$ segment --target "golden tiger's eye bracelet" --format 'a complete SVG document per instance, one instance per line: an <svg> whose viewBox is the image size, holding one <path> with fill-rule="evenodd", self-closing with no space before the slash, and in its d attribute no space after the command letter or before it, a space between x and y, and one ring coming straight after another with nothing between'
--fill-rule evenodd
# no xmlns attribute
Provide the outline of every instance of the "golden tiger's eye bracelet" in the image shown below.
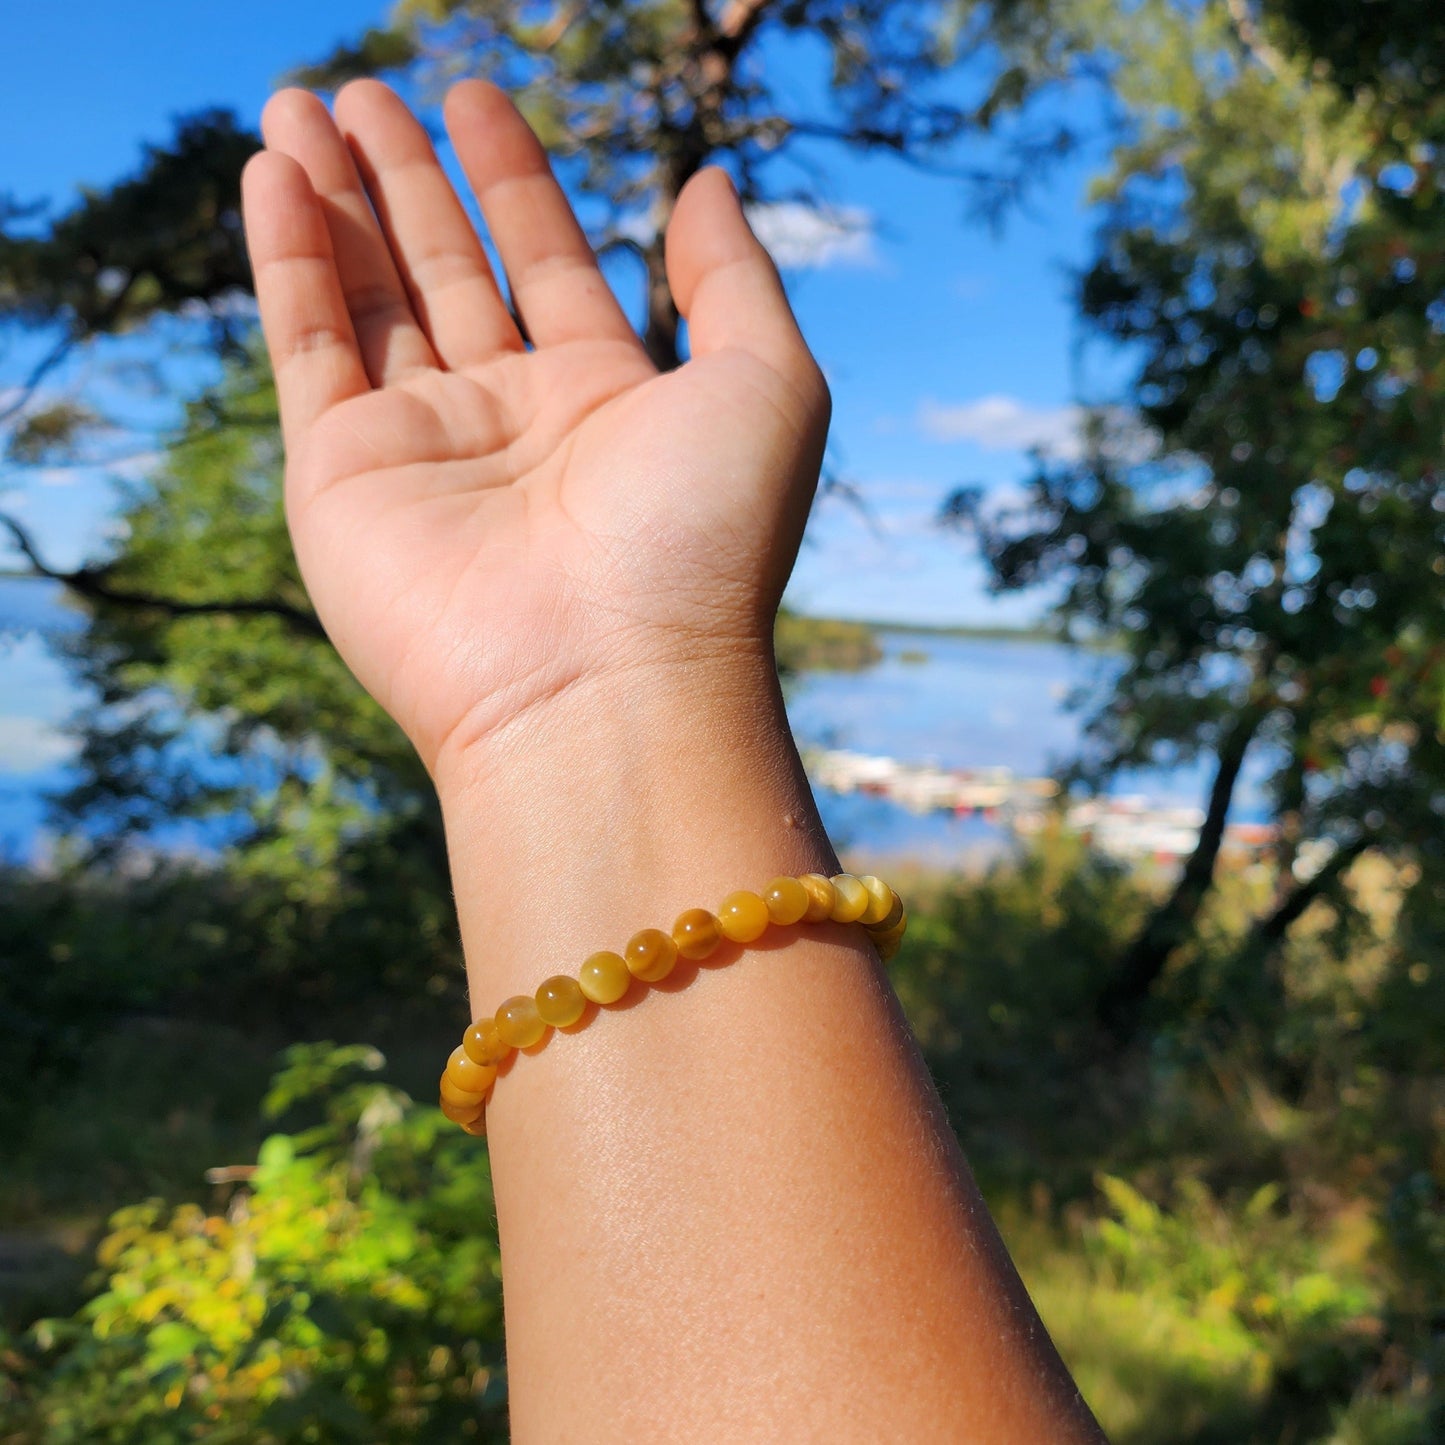
<svg viewBox="0 0 1445 1445"><path fill-rule="evenodd" d="M857 877L844 873L830 878L814 873L773 879L761 894L743 890L728 895L715 914L699 907L682 912L670 932L647 928L633 936L622 953L596 952L583 963L576 978L560 974L547 979L532 996L520 995L507 999L492 1016L470 1023L460 1044L452 1053L439 1085L442 1113L472 1135L485 1135L485 1111L498 1070L512 1052L538 1043L548 1027L565 1028L580 1019L589 1000L602 1006L620 1001L635 978L651 984L669 976L679 957L703 960L725 941L749 945L769 927L822 922L859 923L868 931L883 962L890 961L899 949L908 922L902 902L890 886L872 875Z"/></svg>

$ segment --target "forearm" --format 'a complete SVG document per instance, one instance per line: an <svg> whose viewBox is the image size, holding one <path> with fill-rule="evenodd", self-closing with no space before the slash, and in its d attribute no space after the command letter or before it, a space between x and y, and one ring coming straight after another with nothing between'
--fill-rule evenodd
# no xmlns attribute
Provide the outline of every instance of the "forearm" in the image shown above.
<svg viewBox="0 0 1445 1445"><path fill-rule="evenodd" d="M1016 1278L962 1159L892 993L860 927L825 925L772 930L757 944L690 965L522 1058L498 1081L487 1118L503 1254L514 1437L518 1439L1083 1440L1094 1430ZM475 1012L481 1014L645 926L668 927L679 912L784 873L837 871L784 721L769 658L760 654L733 667L651 672L577 688L438 769Z"/></svg>

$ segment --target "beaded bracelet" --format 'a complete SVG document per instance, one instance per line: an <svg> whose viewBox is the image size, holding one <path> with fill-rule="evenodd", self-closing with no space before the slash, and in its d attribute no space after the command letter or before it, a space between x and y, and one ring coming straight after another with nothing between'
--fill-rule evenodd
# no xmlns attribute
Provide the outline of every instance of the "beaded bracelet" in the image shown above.
<svg viewBox="0 0 1445 1445"><path fill-rule="evenodd" d="M547 979L532 996L520 995L507 999L492 1016L470 1023L460 1044L452 1053L440 1082L440 1110L472 1136L485 1135L485 1111L499 1068L513 1051L537 1044L549 1026L564 1028L578 1021L589 1001L602 1005L619 1002L635 979L652 984L669 976L679 956L696 961L706 958L725 940L747 945L758 939L771 923L780 926L817 922L860 923L869 933L884 963L897 954L908 922L903 904L891 887L871 874L859 877L844 873L831 878L814 873L773 879L762 894L741 890L724 899L716 915L702 908L686 909L668 932L646 928L632 937L622 955L608 951L596 952L584 962L576 978L560 974Z"/></svg>

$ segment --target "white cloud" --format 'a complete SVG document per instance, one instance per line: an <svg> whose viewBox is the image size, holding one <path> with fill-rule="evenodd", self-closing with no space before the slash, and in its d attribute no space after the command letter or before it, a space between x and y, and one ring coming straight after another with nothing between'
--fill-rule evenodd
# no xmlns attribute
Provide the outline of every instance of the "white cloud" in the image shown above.
<svg viewBox="0 0 1445 1445"><path fill-rule="evenodd" d="M867 267L878 265L873 218L867 210L857 207L814 207L798 202L777 202L750 206L747 217L758 237L781 269L820 268L835 265Z"/></svg>
<svg viewBox="0 0 1445 1445"><path fill-rule="evenodd" d="M748 223L782 269L818 269L830 266L876 267L881 263L875 244L875 222L872 213L861 207L812 206L798 201L758 203L747 207ZM613 235L646 247L656 235L652 218L641 212L622 217L613 229Z"/></svg>
<svg viewBox="0 0 1445 1445"><path fill-rule="evenodd" d="M918 410L918 425L925 435L939 441L968 441L988 451L1038 452L1053 462L1076 462L1085 455L1085 430L1091 416L1089 409L1072 404L1050 408L1033 406L1007 395L993 394L968 402L949 405L925 398ZM1099 443L1104 454L1121 465L1139 465L1157 455L1156 440L1127 409L1114 407L1091 413L1102 421L1103 433Z"/></svg>
<svg viewBox="0 0 1445 1445"><path fill-rule="evenodd" d="M18 773L32 772L69 760L75 752L75 742L59 733L53 724L39 718L20 716L0 716L0 770Z"/></svg>
<svg viewBox="0 0 1445 1445"><path fill-rule="evenodd" d="M944 404L928 398L919 407L918 420L924 433L937 441L969 441L989 451L1040 451L1054 460L1076 460L1081 453L1081 429L1084 417L1083 408L1072 405L1051 408L1033 407L1013 397L995 394L964 403Z"/></svg>

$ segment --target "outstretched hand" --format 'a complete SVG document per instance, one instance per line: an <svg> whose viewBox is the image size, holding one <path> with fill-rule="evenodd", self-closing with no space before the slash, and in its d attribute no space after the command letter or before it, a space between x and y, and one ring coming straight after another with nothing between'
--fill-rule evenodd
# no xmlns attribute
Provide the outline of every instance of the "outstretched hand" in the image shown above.
<svg viewBox="0 0 1445 1445"><path fill-rule="evenodd" d="M727 666L730 655L768 653L771 620L798 546L819 468L828 415L827 389L795 325L775 269L748 227L729 179L715 168L697 174L679 197L666 239L669 284L688 325L691 359L677 371L659 375L616 302L533 133L500 90L477 80L455 86L446 103L447 128L505 270L525 340L502 297L479 239L418 121L385 85L363 80L339 93L334 120L317 97L294 89L275 96L262 119L267 149L247 166L243 195L261 317L276 376L287 452L286 509L302 573L324 626L359 679L405 730L432 772L557 698L592 684L644 687L662 669Z"/></svg>

